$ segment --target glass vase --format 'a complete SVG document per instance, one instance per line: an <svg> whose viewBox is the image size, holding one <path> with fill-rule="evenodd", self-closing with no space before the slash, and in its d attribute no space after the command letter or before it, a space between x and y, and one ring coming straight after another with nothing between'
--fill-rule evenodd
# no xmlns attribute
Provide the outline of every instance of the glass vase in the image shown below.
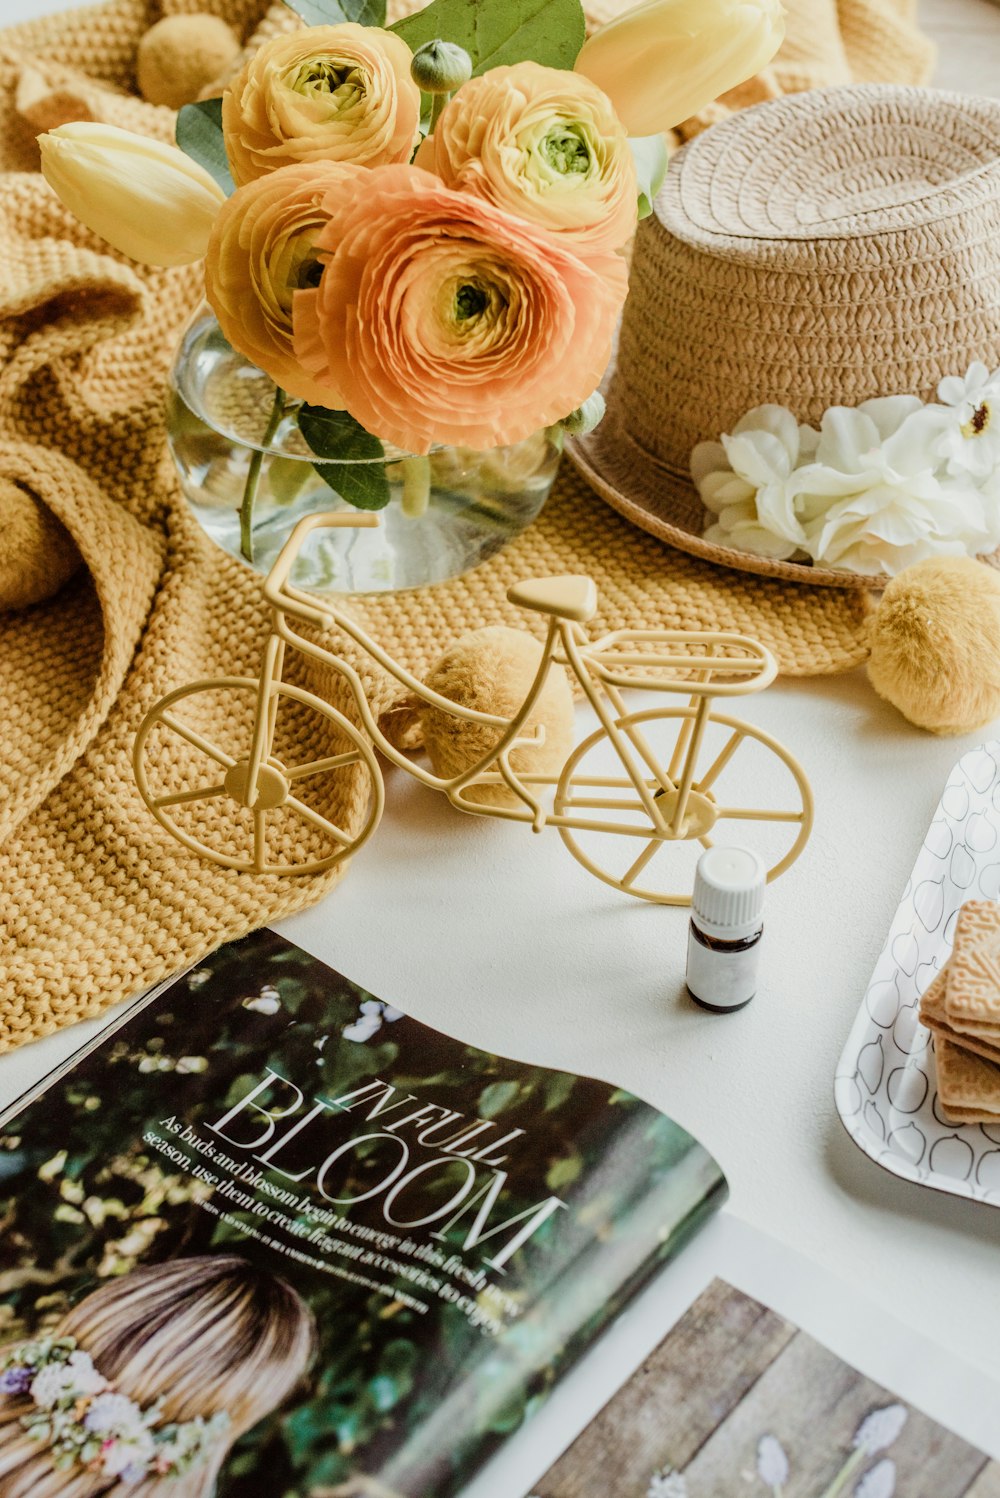
<svg viewBox="0 0 1000 1498"><path fill-rule="evenodd" d="M185 495L202 528L223 549L247 562L245 551L252 548L252 566L263 575L269 570L295 522L318 510L348 510L352 508L320 473L298 426L296 402L277 410L273 380L232 348L209 310L197 312L183 335L169 381L168 441ZM384 459L375 459L387 482L374 485L389 496L377 528L318 530L308 538L291 577L295 585L313 592L378 593L424 586L456 577L491 557L535 519L548 496L559 462L562 434L548 428L517 444L484 452L449 445L417 459L386 446ZM370 473L353 485L360 463L338 464L337 484L349 493L354 487L371 493ZM241 534L241 508L249 477L257 483L251 525Z"/></svg>

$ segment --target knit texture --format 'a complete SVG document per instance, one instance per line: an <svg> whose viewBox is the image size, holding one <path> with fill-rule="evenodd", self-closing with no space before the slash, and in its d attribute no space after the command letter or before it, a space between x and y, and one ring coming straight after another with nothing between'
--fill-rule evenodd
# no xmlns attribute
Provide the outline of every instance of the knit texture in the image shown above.
<svg viewBox="0 0 1000 1498"><path fill-rule="evenodd" d="M856 82L893 82L919 84L929 81L936 50L916 25L917 0L784 0L787 14L787 35L783 48L769 67L681 126L677 133L684 141L737 110L786 94ZM597 0L591 9L613 8L616 0Z"/></svg>
<svg viewBox="0 0 1000 1498"><path fill-rule="evenodd" d="M114 254L63 210L38 173L37 132L73 118L105 120L169 140L174 116L134 97L134 54L144 30L163 13L214 10L246 37L293 24L280 6L263 15L259 0L113 0L0 32L0 576L17 563L3 509L23 515L25 495L63 527L80 552L81 565L50 598L0 614L0 689L5 708L0 761L0 1050L98 1012L229 940L323 896L342 870L306 877L250 877L216 867L187 852L155 824L140 801L129 766L134 735L147 709L168 690L202 676L253 677L267 625L257 578L207 541L181 501L165 448L164 380L177 335L200 297L200 267L149 271ZM425 670L454 637L475 626L526 622L504 599L507 586L528 575L589 570L602 590L597 628L653 626L738 629L761 637L790 674L843 670L863 658L861 606L855 599L815 600L810 589L751 579L693 561L624 523L567 469L538 523L498 558L452 585L357 605L367 627L412 670ZM794 0L788 53L793 85L830 80L828 52L857 75L918 79L928 59L902 0ZM330 752L331 730L310 711L291 709L279 727L279 746L302 757ZM364 773L344 771L328 810L349 828L362 825L368 800ZM237 686L226 701L203 705L205 725L248 735L252 693ZM158 749L162 773L180 784L191 765L174 745ZM230 832L216 801L200 812L200 831L226 842ZM300 678L345 708L335 682L300 664ZM289 849L308 857L312 834L301 824L283 833ZM388 686L357 661L378 708L389 705ZM73 571L72 546L60 545L58 565ZM761 87L781 91L780 66ZM823 35L821 57L806 44Z"/></svg>

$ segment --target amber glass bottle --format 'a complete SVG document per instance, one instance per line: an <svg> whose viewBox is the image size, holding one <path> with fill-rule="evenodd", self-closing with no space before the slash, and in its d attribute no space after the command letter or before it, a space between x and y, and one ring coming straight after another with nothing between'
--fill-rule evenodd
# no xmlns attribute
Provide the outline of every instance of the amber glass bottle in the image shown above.
<svg viewBox="0 0 1000 1498"><path fill-rule="evenodd" d="M701 1006L714 1012L729 1012L743 1008L755 996L763 926L762 913L767 871L758 855L744 848L713 847L701 855L696 871L688 947L687 985L692 998Z"/></svg>

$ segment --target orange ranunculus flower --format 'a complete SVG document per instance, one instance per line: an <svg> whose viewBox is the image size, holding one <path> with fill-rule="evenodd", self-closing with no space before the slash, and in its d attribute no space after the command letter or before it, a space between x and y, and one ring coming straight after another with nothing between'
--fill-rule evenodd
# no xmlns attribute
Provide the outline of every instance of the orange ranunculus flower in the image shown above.
<svg viewBox="0 0 1000 1498"><path fill-rule="evenodd" d="M549 230L581 252L619 250L634 234L637 212L637 179L627 134L605 93L581 75L528 61L512 66L499 66L463 85L444 109L433 134L420 148L416 164L436 173L447 186L472 193Z"/></svg>
<svg viewBox="0 0 1000 1498"><path fill-rule="evenodd" d="M612 335L628 286L623 258L612 253L581 259L552 237L469 194L455 192L419 168L394 165L337 184L324 203L331 217L318 242L327 259L318 289L298 292L294 300L295 348L304 365L365 428L406 451L425 454L435 443L456 443L483 449L514 443L571 413L596 387L610 358Z"/></svg>
<svg viewBox="0 0 1000 1498"><path fill-rule="evenodd" d="M317 283L322 269L317 244L330 216L322 205L332 186L363 173L361 168L326 162L302 162L285 167L238 188L219 211L210 235L205 264L206 295L229 342L272 377L276 383L298 399L331 404L329 387L321 389L302 367L294 352L292 318L294 292Z"/></svg>
<svg viewBox="0 0 1000 1498"><path fill-rule="evenodd" d="M371 166L409 160L419 132L420 92L410 75L411 52L399 36L379 28L347 23L301 29L264 43L224 92L222 116L226 148L233 176L238 185L295 161L324 160Z"/></svg>

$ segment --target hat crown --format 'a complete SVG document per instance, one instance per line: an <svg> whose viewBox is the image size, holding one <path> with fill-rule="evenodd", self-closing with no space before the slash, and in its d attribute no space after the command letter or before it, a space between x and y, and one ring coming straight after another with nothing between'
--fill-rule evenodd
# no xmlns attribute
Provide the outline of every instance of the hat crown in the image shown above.
<svg viewBox="0 0 1000 1498"><path fill-rule="evenodd" d="M922 225L935 224L946 232L947 220L996 195L1000 109L997 101L920 88L862 85L796 94L741 113L699 137L679 155L657 206L661 222L671 231L724 254L722 241L733 240L728 249L739 255L739 241L775 240L776 247L790 241L783 259L791 266L800 256L798 241L837 242L830 259L819 249L818 258L824 265L864 256L866 247L852 243L902 232L912 236ZM750 259L761 255L760 245L745 248Z"/></svg>
<svg viewBox="0 0 1000 1498"><path fill-rule="evenodd" d="M905 392L931 400L943 375L963 374L975 358L1000 366L1000 102L923 89L861 85L790 96L735 115L692 141L675 157L652 216L639 226L614 378L610 382L605 434L673 477L687 479L693 446L728 431L751 408L768 402L789 407L799 419L817 426L827 408ZM677 502L670 521L700 535L703 511L695 490Z"/></svg>

